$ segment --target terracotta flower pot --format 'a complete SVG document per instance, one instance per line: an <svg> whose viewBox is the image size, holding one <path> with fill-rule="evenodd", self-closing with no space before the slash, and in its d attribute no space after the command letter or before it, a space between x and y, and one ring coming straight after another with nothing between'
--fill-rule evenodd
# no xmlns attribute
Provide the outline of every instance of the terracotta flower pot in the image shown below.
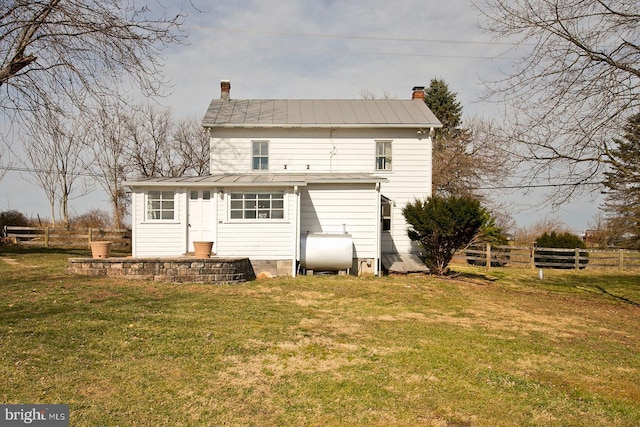
<svg viewBox="0 0 640 427"><path fill-rule="evenodd" d="M93 258L109 258L111 250L112 242L106 241L95 241L90 243Z"/></svg>
<svg viewBox="0 0 640 427"><path fill-rule="evenodd" d="M212 251L213 241L196 241L192 244L194 244L194 254L195 258L210 258Z"/></svg>

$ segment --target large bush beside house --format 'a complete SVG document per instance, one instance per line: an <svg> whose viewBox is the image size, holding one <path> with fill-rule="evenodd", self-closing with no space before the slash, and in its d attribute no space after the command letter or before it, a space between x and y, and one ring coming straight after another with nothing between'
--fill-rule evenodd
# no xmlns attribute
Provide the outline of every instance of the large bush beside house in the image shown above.
<svg viewBox="0 0 640 427"><path fill-rule="evenodd" d="M425 200L415 200L404 207L403 212L409 226L408 234L410 239L418 243L422 250L425 263L432 273L443 275L449 271L448 266L456 251L468 245L479 232L489 217L486 210L481 206L479 201L469 196L453 196L447 197L434 196Z"/></svg>
<svg viewBox="0 0 640 427"><path fill-rule="evenodd" d="M568 269L575 268L576 262L576 249L586 249L586 245L580 237L568 232L559 234L554 231L550 233L545 233L536 240L536 247L534 261L537 268L563 268ZM580 268L584 268L588 262L588 252L584 251L579 251L579 257L578 264ZM566 251L558 250L544 250L544 248L550 248L567 249Z"/></svg>

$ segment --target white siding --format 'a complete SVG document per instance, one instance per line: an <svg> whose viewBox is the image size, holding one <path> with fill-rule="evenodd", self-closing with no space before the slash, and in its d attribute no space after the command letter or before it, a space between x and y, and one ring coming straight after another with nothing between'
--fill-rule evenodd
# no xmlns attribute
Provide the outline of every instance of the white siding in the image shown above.
<svg viewBox="0 0 640 427"><path fill-rule="evenodd" d="M133 194L132 219L133 228L132 239L132 256L137 257L170 257L184 255L186 247L186 210L187 202L185 189L165 188L156 188L152 190L160 190L175 191L175 216L173 221L150 221L146 219L145 189L136 188Z"/></svg>
<svg viewBox="0 0 640 427"><path fill-rule="evenodd" d="M392 245L383 247L383 252L409 253L417 250L408 237L407 232L407 225L402 211L406 204L416 198L423 199L431 196L431 139L406 139L404 140L393 140L392 150L393 154L392 171L377 171L377 175L387 178L388 182L381 184L381 194L392 201L392 222L391 229Z"/></svg>
<svg viewBox="0 0 640 427"><path fill-rule="evenodd" d="M420 138L415 129L363 129L339 130L321 129L312 130L292 129L231 129L212 131L211 173L251 173L251 143L255 140L269 140L269 173L367 172L389 179L381 187L381 194L393 201L391 240L385 239L384 252L411 252L416 250L407 235L407 226L402 213L404 206L415 198L423 199L431 195L432 143L429 137ZM375 143L378 139L392 141L392 169L388 171L375 171ZM346 201L351 204L351 193L338 193L336 186L328 191L334 193L321 202L327 204L326 211L328 216L332 206L343 209ZM325 225L341 230L342 221L337 221L338 225ZM301 225L301 234L307 230ZM314 224L305 224L313 229Z"/></svg>
<svg viewBox="0 0 640 427"><path fill-rule="evenodd" d="M278 173L299 172L375 172L375 140L380 138L389 139L396 137L405 138L410 137L415 139L415 132L398 132L388 133L383 136L370 130L356 131L334 130L300 130L284 129L279 131L246 129L241 132L231 130L214 132L211 141L211 158L210 165L211 173L251 173L251 150L253 141L269 141L269 172Z"/></svg>
<svg viewBox="0 0 640 427"><path fill-rule="evenodd" d="M354 258L377 258L377 234L379 229L377 221L378 202L377 193L373 184L368 185L310 185L301 190L301 208L300 232L303 237L307 232L316 233L341 233L345 231L352 235L354 247Z"/></svg>
<svg viewBox="0 0 640 427"><path fill-rule="evenodd" d="M218 220L217 231L217 254L221 256L240 256L264 260L295 259L296 251L296 223L297 197L290 188L284 193L285 218L281 220L229 220L229 192L256 192L256 188L226 188L224 200L219 201L217 215ZM259 192L275 192L282 191L282 188L260 188Z"/></svg>
<svg viewBox="0 0 640 427"><path fill-rule="evenodd" d="M226 138L211 138L210 149L210 174L223 173L245 173L251 171L251 150L252 148L250 139L245 139L239 140L235 138Z"/></svg>

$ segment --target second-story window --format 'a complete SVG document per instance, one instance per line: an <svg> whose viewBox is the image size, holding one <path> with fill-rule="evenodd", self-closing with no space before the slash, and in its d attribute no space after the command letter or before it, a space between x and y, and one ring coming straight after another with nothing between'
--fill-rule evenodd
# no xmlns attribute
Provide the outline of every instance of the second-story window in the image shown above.
<svg viewBox="0 0 640 427"><path fill-rule="evenodd" d="M252 146L252 170L268 170L268 141L253 141Z"/></svg>
<svg viewBox="0 0 640 427"><path fill-rule="evenodd" d="M392 170L392 146L391 141L376 141L376 170Z"/></svg>

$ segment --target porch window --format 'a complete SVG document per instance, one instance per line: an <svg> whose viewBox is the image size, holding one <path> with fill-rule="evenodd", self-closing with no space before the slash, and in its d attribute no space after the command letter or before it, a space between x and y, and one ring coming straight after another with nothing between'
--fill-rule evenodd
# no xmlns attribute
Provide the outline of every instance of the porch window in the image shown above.
<svg viewBox="0 0 640 427"><path fill-rule="evenodd" d="M190 193L190 199L193 200L197 200L200 198L203 200L210 200L211 198L211 191L209 190L204 190L200 191L198 190L191 190Z"/></svg>
<svg viewBox="0 0 640 427"><path fill-rule="evenodd" d="M149 191L147 194L147 220L175 220L175 191Z"/></svg>
<svg viewBox="0 0 640 427"><path fill-rule="evenodd" d="M391 231L391 201L383 196L381 204L381 211L382 231Z"/></svg>
<svg viewBox="0 0 640 427"><path fill-rule="evenodd" d="M392 160L392 146L391 141L376 141L376 170L391 170Z"/></svg>
<svg viewBox="0 0 640 427"><path fill-rule="evenodd" d="M253 141L252 148L252 170L268 170L268 141Z"/></svg>
<svg viewBox="0 0 640 427"><path fill-rule="evenodd" d="M284 192L276 192L274 193L230 193L230 219L284 219Z"/></svg>

